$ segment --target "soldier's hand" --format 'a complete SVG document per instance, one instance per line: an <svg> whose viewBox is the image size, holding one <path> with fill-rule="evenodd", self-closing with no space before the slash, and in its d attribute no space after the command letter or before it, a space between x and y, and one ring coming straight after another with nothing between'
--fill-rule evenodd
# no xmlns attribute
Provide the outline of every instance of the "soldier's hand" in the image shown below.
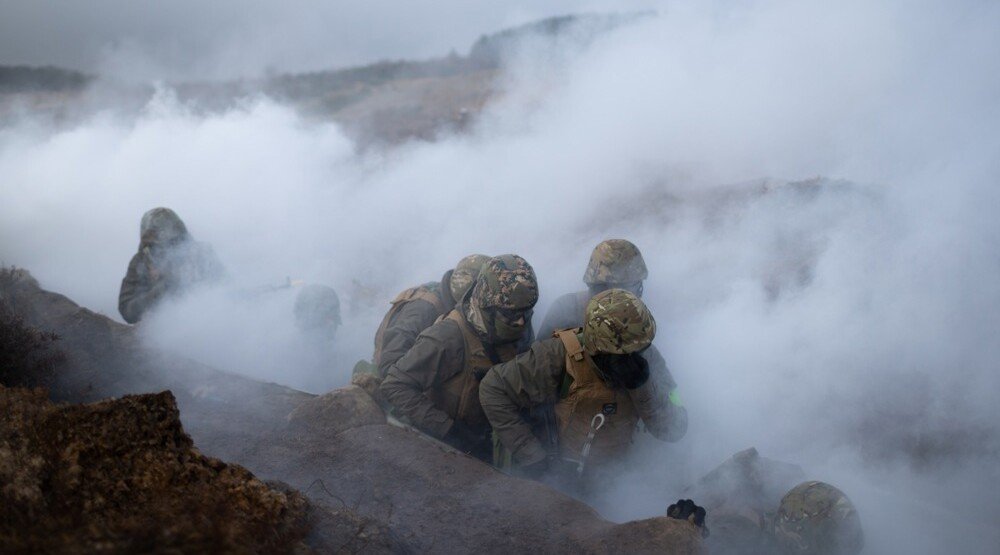
<svg viewBox="0 0 1000 555"><path fill-rule="evenodd" d="M701 529L702 537L708 537L708 529L705 523L705 518L707 514L705 509L696 505L691 499L679 499L676 503L669 506L667 510L667 516L673 518L681 520L686 520Z"/></svg>
<svg viewBox="0 0 1000 555"><path fill-rule="evenodd" d="M484 438L474 433L465 426L455 422L446 434L442 437L442 441L463 452L467 453L474 449Z"/></svg>

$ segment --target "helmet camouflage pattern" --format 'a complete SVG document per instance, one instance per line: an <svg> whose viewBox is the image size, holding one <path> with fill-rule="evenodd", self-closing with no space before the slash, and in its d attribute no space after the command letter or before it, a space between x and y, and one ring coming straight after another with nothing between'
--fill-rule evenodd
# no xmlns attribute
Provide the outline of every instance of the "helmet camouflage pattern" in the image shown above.
<svg viewBox="0 0 1000 555"><path fill-rule="evenodd" d="M313 330L339 326L341 324L340 305L339 298L335 290L327 286L316 284L311 284L303 287L297 295L293 309L297 325L303 330Z"/></svg>
<svg viewBox="0 0 1000 555"><path fill-rule="evenodd" d="M141 219L140 230L141 241L153 243L169 243L182 238L188 234L185 224L172 209L161 207L157 207L146 212Z"/></svg>
<svg viewBox="0 0 1000 555"><path fill-rule="evenodd" d="M602 242L594 248L584 276L584 282L588 285L615 284L624 284L638 282L646 279L648 272L640 251L634 244L626 240L616 239L610 239Z"/></svg>
<svg viewBox="0 0 1000 555"><path fill-rule="evenodd" d="M480 309L495 308L513 310L527 310L533 308L538 299L538 289L537 280L533 269L527 261L518 255L508 254L491 258L482 267L471 294L471 301Z"/></svg>
<svg viewBox="0 0 1000 555"><path fill-rule="evenodd" d="M838 555L856 554L861 551L864 542L859 518L855 507L843 492L829 484L817 481L808 481L793 487L782 499L774 522L775 536L777 541L787 553Z"/></svg>
<svg viewBox="0 0 1000 555"><path fill-rule="evenodd" d="M632 293L621 289L610 289L598 293L589 301L586 312L586 321L583 328L584 344L589 353L627 354L640 351L650 345L656 333L656 326L654 318L644 303Z"/></svg>
<svg viewBox="0 0 1000 555"><path fill-rule="evenodd" d="M489 256L481 254L472 254L461 259L456 266L451 275L450 282L450 291L453 299L457 302L461 302L465 295L473 285L478 277L481 269L484 264L490 260Z"/></svg>

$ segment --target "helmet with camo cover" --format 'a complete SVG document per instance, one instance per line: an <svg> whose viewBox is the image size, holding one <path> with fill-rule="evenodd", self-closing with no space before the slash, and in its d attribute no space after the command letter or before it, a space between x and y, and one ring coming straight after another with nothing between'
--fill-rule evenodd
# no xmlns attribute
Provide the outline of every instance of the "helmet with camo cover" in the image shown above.
<svg viewBox="0 0 1000 555"><path fill-rule="evenodd" d="M303 330L324 330L333 331L341 324L340 305L339 298L335 290L327 286L318 284L311 284L303 287L298 293L296 297L293 310L297 326Z"/></svg>
<svg viewBox="0 0 1000 555"><path fill-rule="evenodd" d="M509 254L491 258L482 267L470 296L472 302L480 309L527 310L533 308L538 299L538 287L535 272L529 263L519 255Z"/></svg>
<svg viewBox="0 0 1000 555"><path fill-rule="evenodd" d="M628 354L640 351L650 345L656 333L656 326L654 318L644 303L632 293L621 289L610 289L598 293L589 301L586 312L586 319L583 330L585 348L592 355L597 353L616 354Z"/></svg>
<svg viewBox="0 0 1000 555"><path fill-rule="evenodd" d="M142 242L148 244L167 244L175 242L187 236L188 232L184 223L173 210L163 207L157 207L146 212L142 217L140 227L140 237Z"/></svg>
<svg viewBox="0 0 1000 555"><path fill-rule="evenodd" d="M638 248L632 243L626 240L616 239L609 239L598 244L594 249L584 275L584 281L588 286L628 284L642 281L647 278L648 273L644 260Z"/></svg>
<svg viewBox="0 0 1000 555"><path fill-rule="evenodd" d="M456 302L460 302L472 287L478 277L483 264L490 260L489 256L481 254L472 254L461 259L456 266L451 274L449 286L452 297Z"/></svg>
<svg viewBox="0 0 1000 555"><path fill-rule="evenodd" d="M783 497L774 520L775 539L787 554L852 555L861 551L864 542L859 517L853 504L842 491L825 482L807 481L793 488Z"/></svg>

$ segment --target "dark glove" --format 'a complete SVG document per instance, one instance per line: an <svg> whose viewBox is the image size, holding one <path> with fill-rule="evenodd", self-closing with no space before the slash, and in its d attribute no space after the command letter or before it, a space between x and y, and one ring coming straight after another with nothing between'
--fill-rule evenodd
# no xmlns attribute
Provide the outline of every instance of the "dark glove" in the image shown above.
<svg viewBox="0 0 1000 555"><path fill-rule="evenodd" d="M547 457L533 463L523 466L519 468L521 474L525 477L534 480L539 480L548 472L550 464Z"/></svg>
<svg viewBox="0 0 1000 555"><path fill-rule="evenodd" d="M701 529L701 533L703 537L708 537L709 533L707 526L705 524L705 520L707 512L704 508L697 506L691 499L679 499L676 503L669 506L667 510L667 516L675 519L686 520Z"/></svg>
<svg viewBox="0 0 1000 555"><path fill-rule="evenodd" d="M452 426L446 434L440 439L444 442L460 451L467 453L471 452L477 449L484 440L483 436L474 432L464 425L455 421Z"/></svg>
<svg viewBox="0 0 1000 555"><path fill-rule="evenodd" d="M622 354L616 354L598 353L592 357L602 374L604 379L610 387L614 389L619 388L634 389L643 385L649 378L649 368L648 363L640 353Z"/></svg>

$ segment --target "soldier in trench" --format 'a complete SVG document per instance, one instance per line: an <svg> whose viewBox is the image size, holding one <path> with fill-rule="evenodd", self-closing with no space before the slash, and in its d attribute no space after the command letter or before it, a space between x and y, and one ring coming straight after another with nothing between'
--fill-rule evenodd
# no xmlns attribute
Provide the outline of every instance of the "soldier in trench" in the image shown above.
<svg viewBox="0 0 1000 555"><path fill-rule="evenodd" d="M620 288L601 291L588 302L584 327L557 331L552 338L535 342L528 351L505 363L493 367L479 384L481 404L498 440L494 463L519 474L567 487L585 489L587 483L627 453L639 420L658 440L677 441L685 435L688 415L675 394L676 387L665 365L652 367L645 356L655 335L656 327L652 314L637 296Z"/></svg>
<svg viewBox="0 0 1000 555"><path fill-rule="evenodd" d="M192 285L220 280L224 273L223 267L209 245L193 240L183 221L169 208L157 207L143 214L140 226L140 242L137 253L131 258L126 275L122 281L119 297L119 311L126 322L133 323L140 321L147 312L168 296L179 294Z"/></svg>
<svg viewBox="0 0 1000 555"><path fill-rule="evenodd" d="M492 459L492 444L488 422L479 402L478 384L491 366L513 359L529 330L532 310L538 299L538 286L534 270L522 257L510 254L491 258L483 265L472 289L448 315L421 333L407 352L388 368L387 375L378 388L378 395L391 406L394 413L422 431L486 462Z"/></svg>

